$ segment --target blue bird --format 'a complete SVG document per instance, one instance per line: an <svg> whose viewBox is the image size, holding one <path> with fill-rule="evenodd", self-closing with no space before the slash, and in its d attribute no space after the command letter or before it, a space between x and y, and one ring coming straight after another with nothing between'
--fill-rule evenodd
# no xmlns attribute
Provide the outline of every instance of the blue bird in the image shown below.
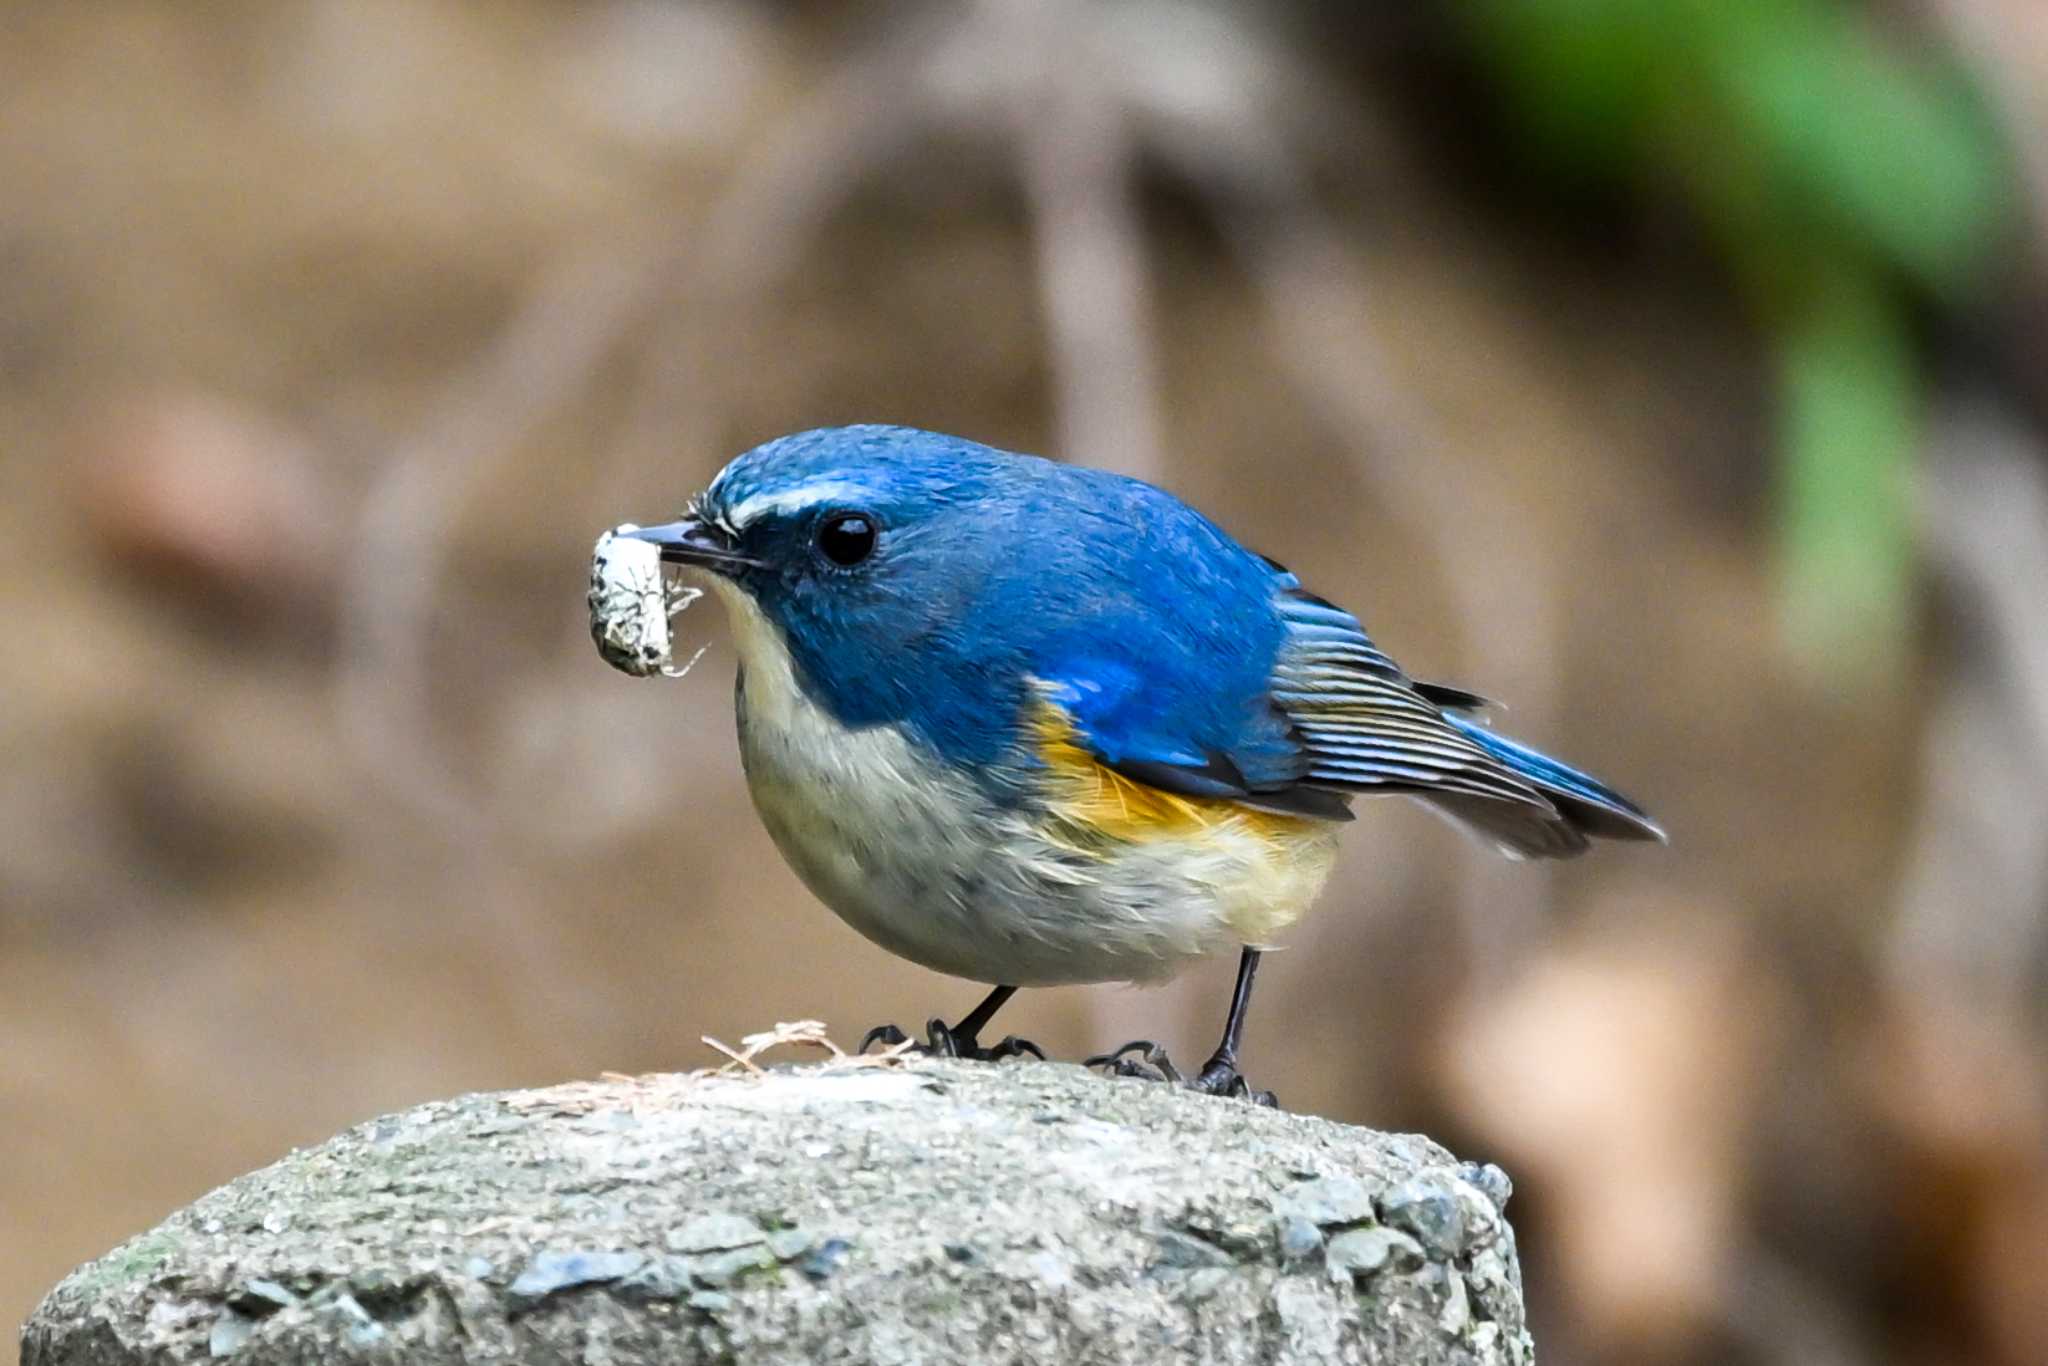
<svg viewBox="0 0 2048 1366"><path fill-rule="evenodd" d="M1349 614L1167 492L1135 480L908 428L868 425L807 431L768 442L734 459L676 522L633 532L703 580L727 605L739 658L736 701L742 759L756 810L792 868L845 922L882 947L937 971L993 985L990 995L955 1027L932 1020L925 1046L970 1058L1037 1050L1015 1039L984 1049L977 1035L1019 986L1160 980L1207 953L1239 945L1240 969L1221 1046L1189 1086L1259 1100L1238 1071L1242 1032L1259 956L1323 889L1354 797L1393 793L1419 798L1518 858L1569 858L1597 839L1663 839L1642 808L1588 776L1493 732L1476 720L1483 698L1409 678ZM1180 1078L1161 1052L1142 1042L1097 1060L1116 1066Z"/></svg>

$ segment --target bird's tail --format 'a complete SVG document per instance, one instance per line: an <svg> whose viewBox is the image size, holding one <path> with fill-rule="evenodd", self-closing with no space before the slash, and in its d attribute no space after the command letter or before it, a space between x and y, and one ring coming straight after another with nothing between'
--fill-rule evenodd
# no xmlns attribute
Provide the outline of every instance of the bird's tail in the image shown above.
<svg viewBox="0 0 2048 1366"><path fill-rule="evenodd" d="M1529 804L1456 793L1430 793L1427 798L1432 804L1514 854L1534 858L1566 858L1584 851L1593 839L1664 841L1666 833L1634 802L1588 775L1459 715L1447 713L1445 719L1502 765L1543 793L1554 809L1546 810Z"/></svg>

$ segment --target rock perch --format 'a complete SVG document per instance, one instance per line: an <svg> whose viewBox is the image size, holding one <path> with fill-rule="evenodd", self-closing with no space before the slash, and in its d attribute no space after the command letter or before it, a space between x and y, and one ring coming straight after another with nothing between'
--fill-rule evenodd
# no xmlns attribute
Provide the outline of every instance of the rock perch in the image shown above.
<svg viewBox="0 0 2048 1366"><path fill-rule="evenodd" d="M232 1182L62 1281L23 1330L24 1366L112 1366L116 1363L457 1362L1226 1362L1525 1363L1532 1357L1500 1170L1456 1161L1435 1144L1089 1074L1073 1066L915 1061L892 1067L831 1065L731 1076L665 1076L466 1097L378 1119Z"/></svg>

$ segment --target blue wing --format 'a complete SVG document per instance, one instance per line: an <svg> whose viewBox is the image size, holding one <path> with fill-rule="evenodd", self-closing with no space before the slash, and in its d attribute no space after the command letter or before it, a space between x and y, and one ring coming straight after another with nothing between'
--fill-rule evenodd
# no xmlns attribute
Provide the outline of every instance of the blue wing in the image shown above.
<svg viewBox="0 0 2048 1366"><path fill-rule="evenodd" d="M1284 590L1279 609L1290 625L1274 673L1272 697L1286 711L1314 760L1305 780L1363 792L1376 788L1412 791L1518 856L1565 857L1584 851L1592 838L1662 841L1664 833L1638 805L1588 775L1486 728L1461 713L1482 709L1485 699L1457 688L1411 681L1370 639L1352 616L1296 586Z"/></svg>
<svg viewBox="0 0 2048 1366"><path fill-rule="evenodd" d="M1403 793L1421 796L1518 855L1561 858L1586 849L1589 838L1662 838L1639 807L1582 773L1483 728L1464 714L1487 706L1484 699L1461 689L1412 681L1347 612L1301 589L1297 580L1275 565L1267 607L1280 625L1257 685L1218 708L1213 693L1191 705L1186 682L1169 680L1134 660L1073 656L1040 681L1041 696L1062 710L1078 738L1101 762L1129 778L1181 795L1235 800L1256 807L1333 820L1349 819L1348 798L1356 794Z"/></svg>
<svg viewBox="0 0 2048 1366"><path fill-rule="evenodd" d="M1264 580L1236 659L1212 664L1199 678L1175 677L1171 667L1186 657L1176 653L1147 662L1099 648L1063 656L1037 679L1041 697L1061 709L1078 739L1103 763L1127 777L1180 795L1234 799L1259 807L1334 820L1349 819L1348 795L1371 792L1443 792L1523 804L1555 818L1555 811L1540 793L1451 723L1429 693L1461 708L1482 705L1476 696L1454 689L1417 688L1345 612L1302 591L1293 576L1275 567Z"/></svg>
<svg viewBox="0 0 2048 1366"><path fill-rule="evenodd" d="M1370 639L1352 615L1292 585L1281 590L1277 606L1287 629L1271 677L1270 696L1288 719L1309 759L1305 780L1351 791L1445 791L1548 809L1545 798L1449 719L1429 692L1467 704L1479 701L1471 694L1416 685Z"/></svg>

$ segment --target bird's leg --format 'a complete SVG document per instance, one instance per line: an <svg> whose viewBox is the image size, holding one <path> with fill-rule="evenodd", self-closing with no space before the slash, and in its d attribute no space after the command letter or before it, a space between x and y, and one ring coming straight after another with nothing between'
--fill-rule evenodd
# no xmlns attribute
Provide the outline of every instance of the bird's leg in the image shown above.
<svg viewBox="0 0 2048 1366"><path fill-rule="evenodd" d="M1246 1099L1256 1104L1277 1108L1277 1100L1272 1092L1252 1090L1238 1069L1238 1055L1253 985L1261 954L1259 950L1246 947L1242 953L1223 1037L1215 1052L1197 1076L1188 1083L1191 1090Z"/></svg>
<svg viewBox="0 0 2048 1366"><path fill-rule="evenodd" d="M1162 1048L1147 1040L1134 1041L1110 1053L1087 1059L1085 1066L1106 1068L1111 1074L1164 1082L1207 1094L1239 1098L1270 1107L1278 1106L1273 1092L1252 1090L1238 1070L1237 1060L1252 988L1261 952L1248 947L1243 950L1222 1042L1198 1075L1185 1079Z"/></svg>
<svg viewBox="0 0 2048 1366"><path fill-rule="evenodd" d="M928 1020L924 1042L913 1046L912 1051L932 1056L992 1061L1015 1056L1030 1056L1043 1060L1045 1055L1034 1043L1008 1035L991 1048L979 1046L978 1035L1018 988L1000 984L972 1011L956 1025L948 1026L939 1018ZM908 1036L893 1023L872 1028L863 1039L859 1051L863 1052L876 1043L893 1046L909 1042Z"/></svg>

